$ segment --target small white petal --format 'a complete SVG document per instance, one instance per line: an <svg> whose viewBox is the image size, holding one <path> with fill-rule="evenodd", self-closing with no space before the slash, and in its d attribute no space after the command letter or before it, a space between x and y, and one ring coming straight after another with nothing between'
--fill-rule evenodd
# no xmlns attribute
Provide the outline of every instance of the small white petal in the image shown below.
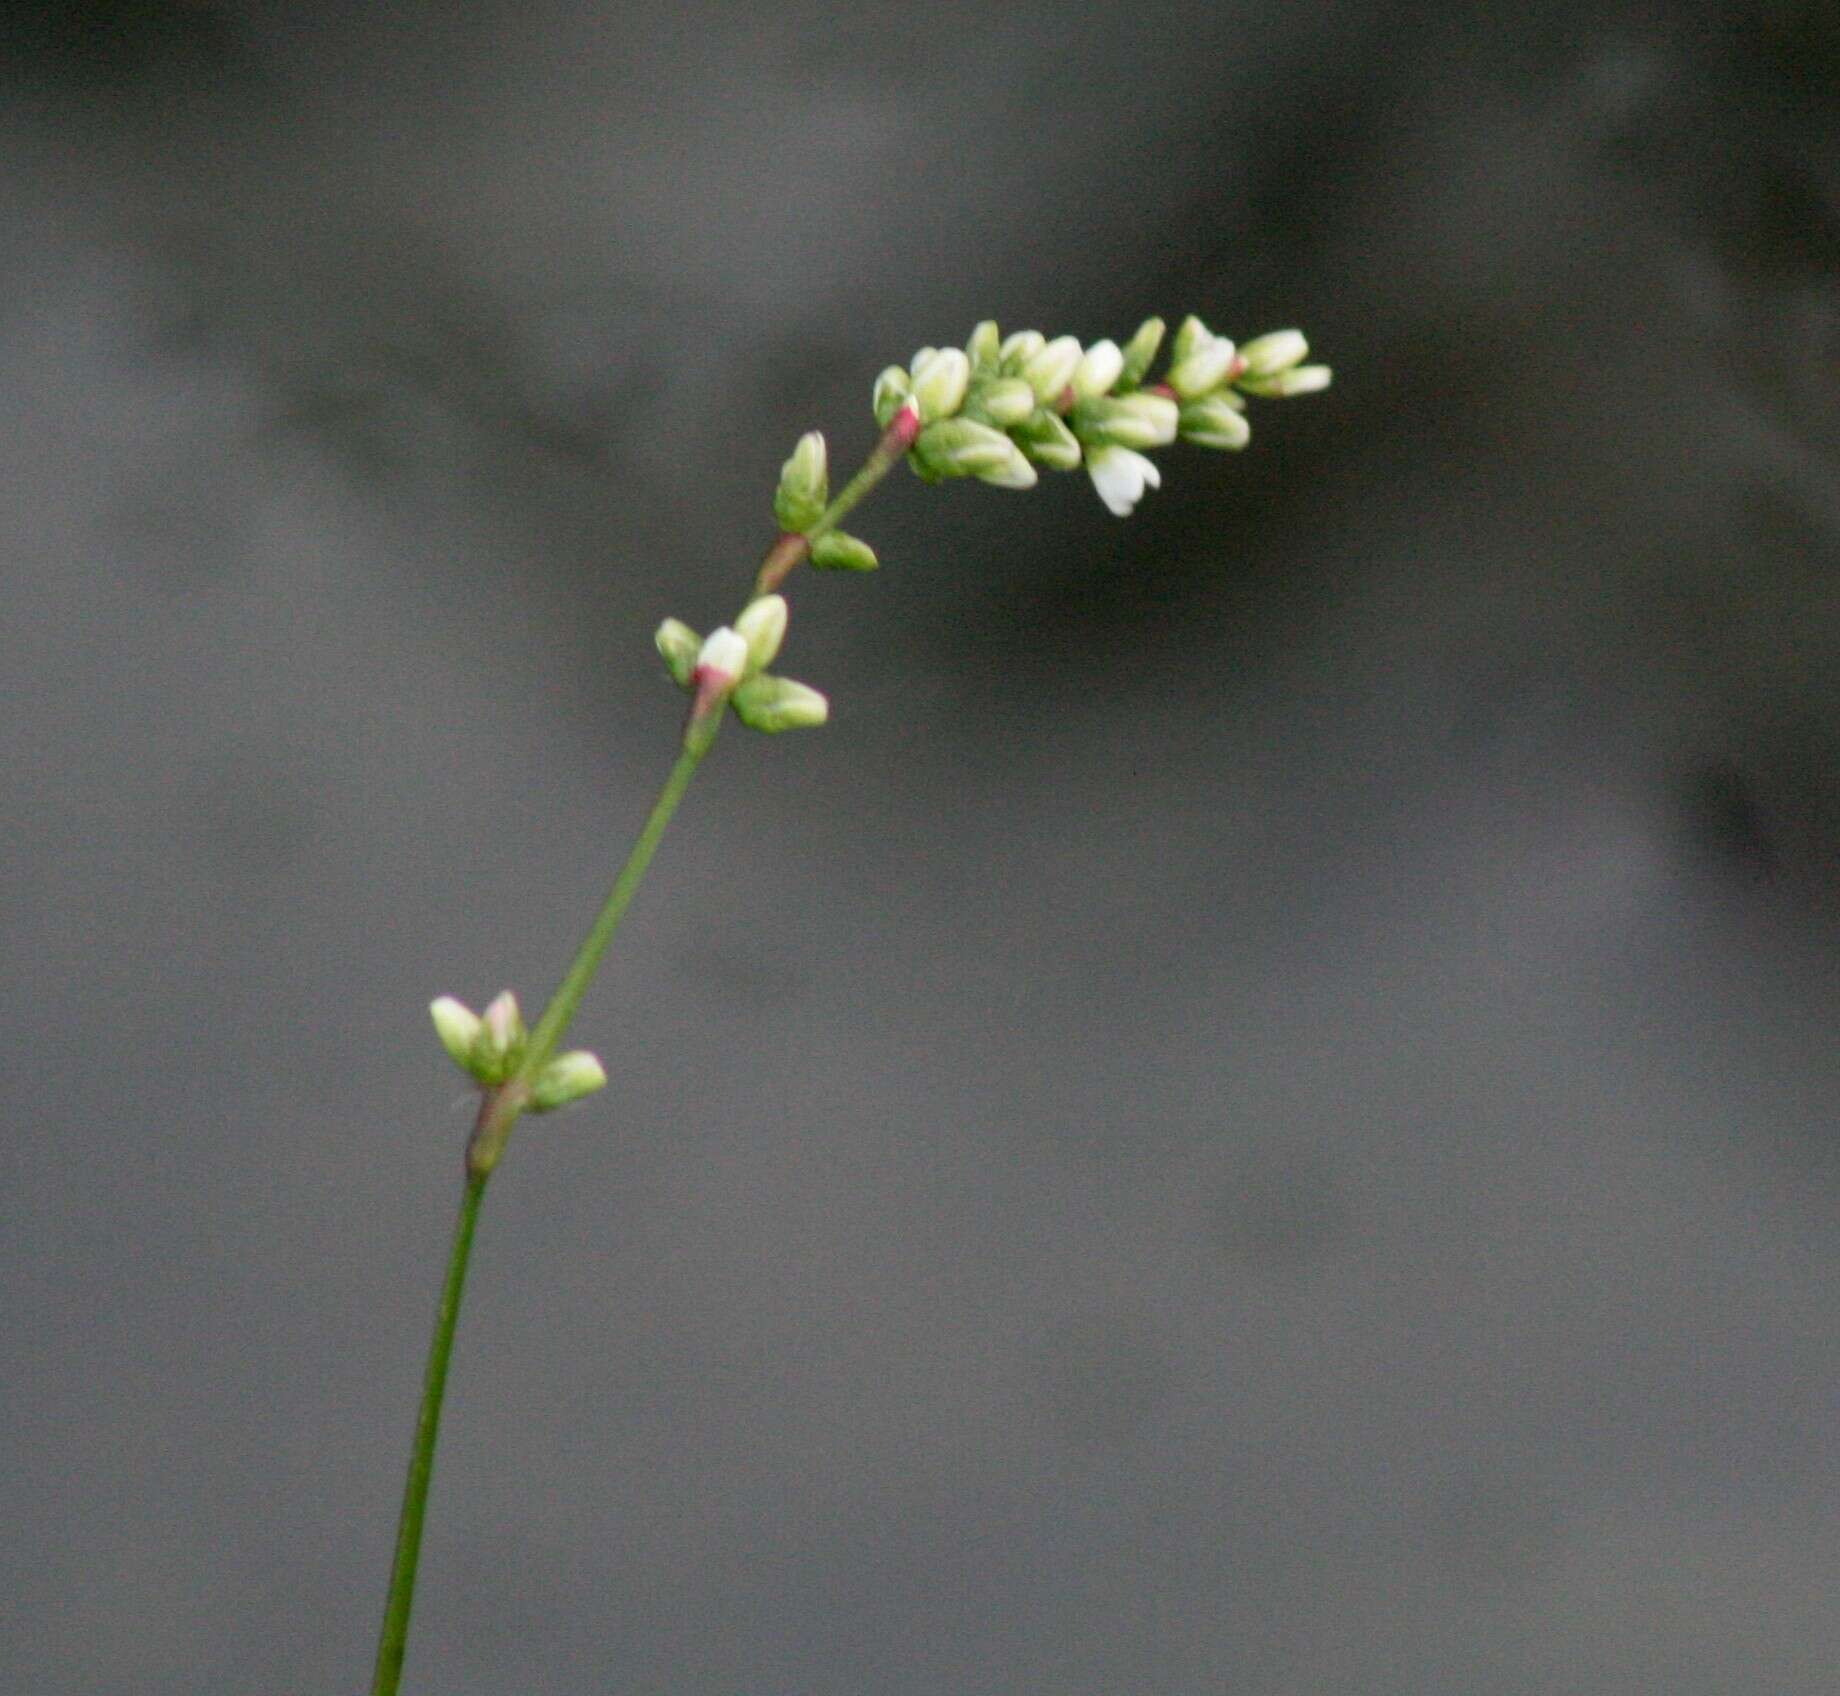
<svg viewBox="0 0 1840 1696"><path fill-rule="evenodd" d="M746 668L749 656L748 640L731 627L721 626L706 637L697 657L697 671L713 673L731 681L740 678Z"/></svg>
<svg viewBox="0 0 1840 1696"><path fill-rule="evenodd" d="M1146 488L1160 488L1160 472L1154 462L1133 450L1113 445L1099 447L1088 452L1086 461L1090 477L1102 501L1115 516L1124 517L1130 514L1141 499Z"/></svg>

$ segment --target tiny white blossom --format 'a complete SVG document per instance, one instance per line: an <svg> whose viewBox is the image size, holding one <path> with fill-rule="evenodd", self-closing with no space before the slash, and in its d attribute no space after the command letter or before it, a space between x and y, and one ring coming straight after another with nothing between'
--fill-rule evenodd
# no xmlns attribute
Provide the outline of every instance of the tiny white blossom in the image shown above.
<svg viewBox="0 0 1840 1696"><path fill-rule="evenodd" d="M1146 488L1160 488L1160 471L1150 459L1131 449L1115 445L1106 445L1090 449L1086 456L1086 464L1095 489L1108 510L1118 517L1128 517L1142 497Z"/></svg>
<svg viewBox="0 0 1840 1696"><path fill-rule="evenodd" d="M748 641L731 627L721 626L706 637L698 654L696 669L699 673L711 673L731 683L743 676L749 659Z"/></svg>

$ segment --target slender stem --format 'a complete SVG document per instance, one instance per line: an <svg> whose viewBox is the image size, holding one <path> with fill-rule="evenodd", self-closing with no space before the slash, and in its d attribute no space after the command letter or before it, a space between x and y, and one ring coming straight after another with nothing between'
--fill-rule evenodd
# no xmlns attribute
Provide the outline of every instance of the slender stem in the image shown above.
<svg viewBox="0 0 1840 1696"><path fill-rule="evenodd" d="M399 1529L372 1687L372 1696L395 1696L401 1679L425 1514L450 1358L475 1228L489 1174L467 1174L425 1370L423 1392L401 1510Z"/></svg>
<svg viewBox="0 0 1840 1696"><path fill-rule="evenodd" d="M524 1057L513 1076L484 1095L466 1155L466 1182L427 1362L422 1399L405 1490L371 1696L396 1696L400 1684L444 1391L472 1240L485 1187L515 1124L529 1104L531 1079L549 1062L572 1021L690 783L715 737L727 707L727 690L694 698L681 750L602 907L562 981L529 1037ZM906 409L887 428L864 465L808 532L782 535L761 564L755 595L770 593L809 552L811 539L829 531L875 486L912 443L918 428L918 416Z"/></svg>
<svg viewBox="0 0 1840 1696"><path fill-rule="evenodd" d="M519 1077L527 1081L552 1058L557 1046L571 1022L681 800L713 738L720 719L718 715L700 727L693 721L691 731L619 875L559 987L532 1032Z"/></svg>

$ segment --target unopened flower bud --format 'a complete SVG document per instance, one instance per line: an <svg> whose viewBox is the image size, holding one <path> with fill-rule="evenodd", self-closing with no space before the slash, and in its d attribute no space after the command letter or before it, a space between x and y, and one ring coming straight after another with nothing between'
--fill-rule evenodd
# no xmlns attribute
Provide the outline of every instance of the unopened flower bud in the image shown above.
<svg viewBox="0 0 1840 1696"><path fill-rule="evenodd" d="M482 1018L454 997L444 996L432 1001L429 1010L437 1035L449 1057L457 1064L470 1071L471 1051L483 1027Z"/></svg>
<svg viewBox="0 0 1840 1696"><path fill-rule="evenodd" d="M1109 392L1119 378L1124 366L1124 355L1115 342L1106 339L1092 344L1083 354L1071 378L1071 383L1076 399L1087 399Z"/></svg>
<svg viewBox="0 0 1840 1696"><path fill-rule="evenodd" d="M1031 385L1040 401L1050 402L1058 398L1071 382L1082 355L1080 343L1073 336L1061 336L1047 343L1022 363L1019 375Z"/></svg>
<svg viewBox="0 0 1840 1696"><path fill-rule="evenodd" d="M1178 364L1215 339L1214 335L1198 317L1191 314L1184 319L1171 341L1169 359L1172 366Z"/></svg>
<svg viewBox="0 0 1840 1696"><path fill-rule="evenodd" d="M1016 447L1002 431L960 416L925 426L911 451L922 472L937 478L978 476L1007 464Z"/></svg>
<svg viewBox="0 0 1840 1696"><path fill-rule="evenodd" d="M1165 332L1165 323L1159 316L1144 321L1123 348L1123 367L1113 386L1114 392L1126 392L1139 386L1156 356Z"/></svg>
<svg viewBox="0 0 1840 1696"><path fill-rule="evenodd" d="M978 473L978 479L993 486L1015 490L1024 490L1034 487L1038 481L1038 475L1034 467L1012 440L1008 456L1000 463Z"/></svg>
<svg viewBox="0 0 1840 1696"><path fill-rule="evenodd" d="M777 594L770 594L750 602L735 621L734 630L745 642L747 651L746 676L757 673L771 663L782 645L788 624L788 605L784 597Z"/></svg>
<svg viewBox="0 0 1840 1696"><path fill-rule="evenodd" d="M701 638L685 624L673 618L667 618L659 626L655 634L655 644L671 675L680 687L689 687L701 644Z"/></svg>
<svg viewBox="0 0 1840 1696"><path fill-rule="evenodd" d="M812 431L802 436L792 455L783 465L774 505L776 519L786 532L801 532L810 527L822 515L828 500L828 477L826 444L822 432Z"/></svg>
<svg viewBox="0 0 1840 1696"><path fill-rule="evenodd" d="M515 995L505 989L485 1009L470 1050L468 1068L482 1083L496 1084L504 1081L522 1058L527 1034Z"/></svg>
<svg viewBox="0 0 1840 1696"><path fill-rule="evenodd" d="M1037 401L1034 391L1027 381L1019 377L998 378L980 389L973 411L978 411L999 427L1007 427L1025 421L1036 409Z"/></svg>
<svg viewBox="0 0 1840 1696"><path fill-rule="evenodd" d="M999 366L1004 373L1010 375L1019 374L1023 363L1042 349L1046 343L1046 338L1040 331L1026 330L1013 333L1002 341L999 348Z"/></svg>
<svg viewBox="0 0 1840 1696"><path fill-rule="evenodd" d="M1195 399L1218 387L1230 375L1236 355L1235 347L1231 340L1202 331L1183 358L1172 363L1164 381L1183 399Z"/></svg>
<svg viewBox="0 0 1840 1696"><path fill-rule="evenodd" d="M912 371L912 397L918 405L923 424L951 417L962 408L970 377L970 360L958 347L937 350L924 350L916 356Z"/></svg>
<svg viewBox="0 0 1840 1696"><path fill-rule="evenodd" d="M1167 444L1175 439L1179 421L1178 404L1168 396L1146 392L1136 392L1122 396L1103 396L1079 403L1069 417L1075 432L1084 442L1143 449Z"/></svg>
<svg viewBox="0 0 1840 1696"><path fill-rule="evenodd" d="M1182 439L1197 446L1230 450L1242 449L1249 443L1250 428L1236 397L1228 391L1217 391L1183 406L1180 411L1179 433Z"/></svg>
<svg viewBox="0 0 1840 1696"><path fill-rule="evenodd" d="M1082 453L1080 442L1059 414L1044 408L1033 413L1028 420L1012 429L1012 437L1026 456L1035 462L1056 470L1070 470L1080 465Z"/></svg>
<svg viewBox="0 0 1840 1696"><path fill-rule="evenodd" d="M773 733L822 725L828 717L828 701L822 693L794 680L762 674L748 680L736 690L731 702L736 714L748 727L762 732Z"/></svg>
<svg viewBox="0 0 1840 1696"><path fill-rule="evenodd" d="M966 352L974 368L979 370L994 369L998 361L1001 343L997 323L991 319L980 322L974 329L966 344Z"/></svg>
<svg viewBox="0 0 1840 1696"><path fill-rule="evenodd" d="M1092 482L1103 503L1115 516L1124 517L1131 513L1147 488L1160 488L1160 472L1153 462L1141 454L1120 446L1101 446L1088 451L1086 463Z"/></svg>
<svg viewBox="0 0 1840 1696"><path fill-rule="evenodd" d="M888 366L877 376L872 397L872 409L878 425L885 430L911 395L911 382L908 372L900 366Z"/></svg>
<svg viewBox="0 0 1840 1696"><path fill-rule="evenodd" d="M541 1069L531 1081L530 1109L534 1112L552 1111L603 1088L607 1080L603 1066L595 1055L587 1051L577 1050L557 1056Z"/></svg>
<svg viewBox="0 0 1840 1696"><path fill-rule="evenodd" d="M1308 343L1303 334L1295 328L1268 333L1253 339L1241 347L1240 356L1249 375L1262 378L1298 365L1308 356Z"/></svg>
<svg viewBox="0 0 1840 1696"><path fill-rule="evenodd" d="M871 546L861 539L843 532L833 530L821 535L812 543L810 556L812 565L817 568L857 571L868 571L877 568L878 560Z"/></svg>
<svg viewBox="0 0 1840 1696"><path fill-rule="evenodd" d="M1290 398L1320 391L1330 387L1333 372L1329 366L1317 364L1297 366L1260 377L1247 377L1239 380L1239 386L1248 393L1269 398Z"/></svg>

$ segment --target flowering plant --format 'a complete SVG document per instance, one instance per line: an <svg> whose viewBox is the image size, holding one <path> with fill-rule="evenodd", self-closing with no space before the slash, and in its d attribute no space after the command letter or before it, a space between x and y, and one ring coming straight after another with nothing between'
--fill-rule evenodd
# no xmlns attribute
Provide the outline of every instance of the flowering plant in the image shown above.
<svg viewBox="0 0 1840 1696"><path fill-rule="evenodd" d="M817 689L769 671L786 639L790 609L781 589L801 561L823 570L870 571L879 563L871 545L840 528L841 522L902 458L926 482L968 477L1014 491L1034 487L1041 469L1070 471L1083 467L1108 511L1127 517L1162 476L1149 451L1180 441L1237 451L1250 442L1246 396L1280 398L1321 391L1331 382L1329 367L1309 363L1303 334L1283 329L1238 346L1191 316L1176 329L1160 381L1146 380L1166 336L1162 319L1147 319L1123 346L1025 330L1003 338L994 322L979 323L963 348L922 347L906 367L889 366L875 379L871 404L882 433L861 468L836 495L830 494L826 438L816 431L804 434L782 468L772 507L780 532L760 563L749 600L733 621L703 637L674 617L660 623L654 642L671 678L688 698L677 758L609 893L560 985L534 1027L527 1028L514 994L503 990L480 1014L444 994L429 1009L442 1047L478 1088L479 1106L466 1151L462 1197L427 1363L372 1689L374 1696L392 1696L399 1689L446 1378L476 1223L486 1187L522 1115L556 1110L601 1089L608 1080L600 1060L587 1050L557 1051L681 800L729 712L755 731L773 733L825 723L829 702Z"/></svg>

